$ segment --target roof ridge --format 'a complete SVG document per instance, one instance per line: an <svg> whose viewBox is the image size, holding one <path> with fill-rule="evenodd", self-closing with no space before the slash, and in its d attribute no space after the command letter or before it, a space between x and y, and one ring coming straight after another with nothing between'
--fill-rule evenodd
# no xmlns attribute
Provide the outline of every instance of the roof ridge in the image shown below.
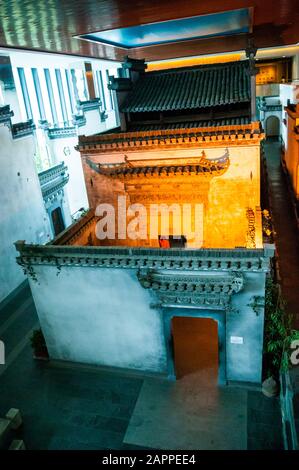
<svg viewBox="0 0 299 470"><path fill-rule="evenodd" d="M194 71L206 69L215 69L236 66L244 66L248 63L248 59L242 60L218 63L204 64L181 67L176 67L158 70L150 71L145 72L141 79L149 76L166 74L171 73L181 73L185 71Z"/></svg>

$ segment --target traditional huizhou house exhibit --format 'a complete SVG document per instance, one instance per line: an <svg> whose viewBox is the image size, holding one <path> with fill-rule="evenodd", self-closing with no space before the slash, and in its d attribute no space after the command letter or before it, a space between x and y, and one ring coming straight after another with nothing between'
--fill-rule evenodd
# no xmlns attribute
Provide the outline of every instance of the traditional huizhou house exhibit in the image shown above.
<svg viewBox="0 0 299 470"><path fill-rule="evenodd" d="M260 191L260 147L264 134L255 118L255 107L251 99L254 74L250 60L152 72L147 72L144 61L126 58L120 78L110 77L110 88L119 106L121 127L112 132L80 137L78 146L81 156L90 208L88 213L49 244L42 246L17 242L18 261L28 275L39 318L51 358L55 359L148 372L171 378L178 374L175 330L181 318L199 319L205 327L205 340L213 345L219 383L246 382L261 383L265 292L265 282L274 250L272 246L263 243Z"/></svg>

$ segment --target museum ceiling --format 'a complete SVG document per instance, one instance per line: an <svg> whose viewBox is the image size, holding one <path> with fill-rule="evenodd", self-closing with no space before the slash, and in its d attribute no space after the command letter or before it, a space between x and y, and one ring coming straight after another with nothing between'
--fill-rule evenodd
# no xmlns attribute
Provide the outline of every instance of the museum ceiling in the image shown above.
<svg viewBox="0 0 299 470"><path fill-rule="evenodd" d="M6 0L0 3L0 46L72 54L116 60L120 60L127 55L138 58L144 58L148 61L170 58L242 50L246 45L248 35L252 34L257 48L295 44L299 43L299 15L298 0L280 0L276 2L272 0L209 0L203 1L189 0ZM84 34L85 39L78 38Z"/></svg>

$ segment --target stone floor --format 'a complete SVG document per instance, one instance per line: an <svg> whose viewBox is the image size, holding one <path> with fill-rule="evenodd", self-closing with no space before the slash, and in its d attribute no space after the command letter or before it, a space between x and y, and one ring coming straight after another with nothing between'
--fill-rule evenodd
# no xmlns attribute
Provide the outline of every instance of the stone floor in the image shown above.
<svg viewBox="0 0 299 470"><path fill-rule="evenodd" d="M137 402L123 442L159 449L172 449L227 450L231 449L244 451L247 447L247 391L243 389L223 387L219 388L209 381L210 370L205 370L198 373L190 374L174 383L152 379L144 380Z"/></svg>
<svg viewBox="0 0 299 470"><path fill-rule="evenodd" d="M5 341L7 347L6 366L0 366L0 416L4 416L10 407L20 408L23 416L24 424L21 434L28 449L142 449L147 448L246 449L277 449L281 447L279 406L276 399L267 399L259 392L234 388L220 389L208 382L207 376L189 373L175 383L146 377L138 377L86 367L75 367L65 364L36 362L33 358L29 340L32 330L38 323L29 288L25 287L13 300L0 311L0 338Z"/></svg>

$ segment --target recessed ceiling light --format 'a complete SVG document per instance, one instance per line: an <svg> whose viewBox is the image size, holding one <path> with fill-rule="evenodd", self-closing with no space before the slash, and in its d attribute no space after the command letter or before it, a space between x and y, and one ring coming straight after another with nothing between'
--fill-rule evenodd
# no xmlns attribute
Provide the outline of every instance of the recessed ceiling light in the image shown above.
<svg viewBox="0 0 299 470"><path fill-rule="evenodd" d="M168 43L213 37L218 37L235 34L248 33L250 26L250 13L248 8L227 11L164 21L101 31L79 35L78 38L124 48L128 49L132 48L158 45Z"/></svg>

